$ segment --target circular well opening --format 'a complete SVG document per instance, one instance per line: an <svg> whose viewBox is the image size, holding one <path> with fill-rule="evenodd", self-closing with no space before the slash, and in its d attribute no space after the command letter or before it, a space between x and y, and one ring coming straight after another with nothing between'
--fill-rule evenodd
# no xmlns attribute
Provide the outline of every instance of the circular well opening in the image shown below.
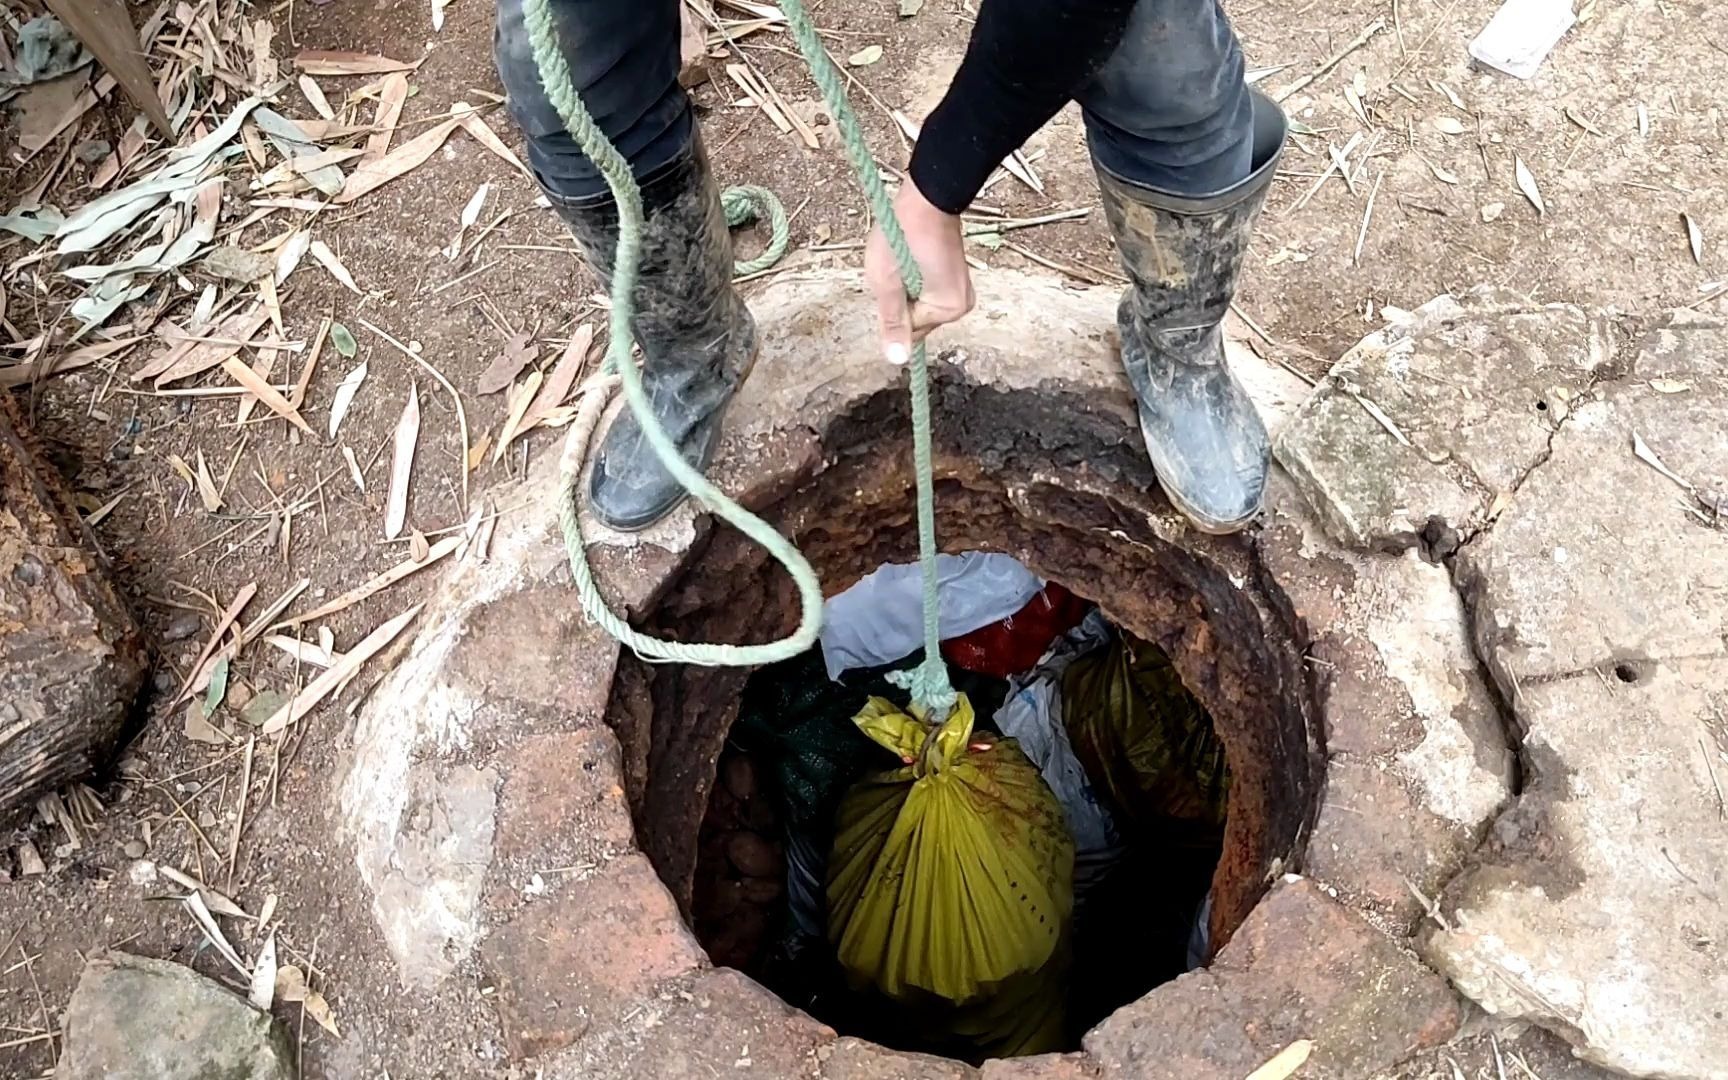
<svg viewBox="0 0 1728 1080"><path fill-rule="evenodd" d="M1312 691L1290 615L1254 584L1251 541L1161 536L1144 515L1127 509L1145 501L1138 488L1079 490L1022 474L1012 461L993 460L989 469L963 447L938 447L938 532L946 552L1000 551L1089 602L1120 632L1165 656L1210 719L1223 746L1230 773L1227 817L1215 846L1181 853L1125 838L1128 852L1075 927L1064 1030L1055 1049L1073 1049L1090 1025L1185 970L1195 911L1204 897L1209 953L1223 946L1274 878L1291 866L1313 814L1321 767L1311 734ZM834 965L787 956L786 829L773 798L774 771L735 723L755 672L649 665L626 655L619 662L607 715L623 749L626 785L641 844L715 964L737 967L839 1031L904 1049L978 1059L964 1040L945 1045L907 1030L879 1000L849 992ZM801 548L832 597L884 563L911 562L917 554L910 465L893 423L836 424L821 466L773 487L778 497L759 510ZM684 640L764 642L789 632L797 618L796 594L783 571L743 537L721 527L700 535L677 572L634 621L651 632Z"/></svg>

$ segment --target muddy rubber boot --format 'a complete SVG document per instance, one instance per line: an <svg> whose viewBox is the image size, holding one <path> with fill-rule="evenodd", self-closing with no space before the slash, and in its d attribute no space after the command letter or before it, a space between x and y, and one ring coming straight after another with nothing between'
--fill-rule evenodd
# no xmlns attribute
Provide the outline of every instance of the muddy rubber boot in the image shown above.
<svg viewBox="0 0 1728 1080"><path fill-rule="evenodd" d="M644 359L642 377L654 414L694 469L706 471L718 443L724 411L755 358L756 334L753 318L732 286L733 252L717 188L699 136L687 151L642 181L645 226L632 329ZM607 527L621 531L643 530L668 515L687 493L657 459L630 409L617 412L593 464L589 492L591 511ZM609 195L577 201L548 194L591 266L610 289L618 230L617 206Z"/></svg>
<svg viewBox="0 0 1728 1080"><path fill-rule="evenodd" d="M1124 368L1136 394L1142 433L1152 463L1170 502L1203 532L1225 535L1245 528L1261 510L1270 451L1267 433L1249 397L1227 367L1220 325L1229 309L1255 221L1265 199L1285 139L1286 121L1276 103L1254 94L1253 158L1249 177L1223 192L1204 197L1176 196L1126 181L1096 165L1104 205L1130 284L1117 309Z"/></svg>

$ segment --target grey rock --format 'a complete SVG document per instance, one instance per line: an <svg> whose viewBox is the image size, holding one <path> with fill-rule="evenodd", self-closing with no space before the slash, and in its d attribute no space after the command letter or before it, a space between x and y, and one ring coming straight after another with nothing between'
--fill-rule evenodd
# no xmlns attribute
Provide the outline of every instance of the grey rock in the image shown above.
<svg viewBox="0 0 1728 1080"><path fill-rule="evenodd" d="M1613 358L1612 324L1605 315L1570 305L1537 305L1504 290L1480 289L1459 297L1443 296L1395 320L1348 351L1278 439L1274 450L1328 531L1337 541L1357 548L1399 550L1417 545L1433 520L1462 534L1484 523L1499 493L1511 491L1545 455L1555 425L1589 389Z"/></svg>
<svg viewBox="0 0 1728 1080"><path fill-rule="evenodd" d="M229 245L222 245L213 249L202 261L202 270L213 276L248 283L259 279L273 270L274 262L270 256L262 255Z"/></svg>
<svg viewBox="0 0 1728 1080"><path fill-rule="evenodd" d="M1700 519L1682 487L1633 455L1633 431L1676 473L1703 478L1728 463L1728 381L1722 369L1728 338L1722 325L1688 316L1662 325L1645 342L1629 377L1604 386L1602 397L1576 409L1554 438L1552 456L1531 474L1491 531L1459 553L1458 570L1478 649L1523 732L1524 789L1513 808L1496 823L1488 850L1448 890L1441 905L1450 927L1429 934L1424 952L1464 993L1497 1015L1531 1020L1563 1036L1585 1060L1641 1077L1718 1078L1728 1057L1728 965L1722 956L1728 857L1720 787L1728 736L1728 531ZM1648 384L1653 377L1687 384L1684 394L1665 394Z"/></svg>
<svg viewBox="0 0 1728 1080"><path fill-rule="evenodd" d="M289 1080L297 1076L289 1034L270 1017L228 990L182 965L109 951L89 960L66 1010L64 1051L54 1075L59 1080Z"/></svg>

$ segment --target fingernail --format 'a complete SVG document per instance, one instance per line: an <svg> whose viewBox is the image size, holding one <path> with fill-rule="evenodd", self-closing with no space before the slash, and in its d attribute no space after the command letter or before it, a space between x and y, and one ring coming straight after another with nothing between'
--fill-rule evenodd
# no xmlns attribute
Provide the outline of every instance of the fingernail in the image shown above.
<svg viewBox="0 0 1728 1080"><path fill-rule="evenodd" d="M897 366L905 366L909 360L909 354L906 346L897 342L887 344L885 352L887 360Z"/></svg>

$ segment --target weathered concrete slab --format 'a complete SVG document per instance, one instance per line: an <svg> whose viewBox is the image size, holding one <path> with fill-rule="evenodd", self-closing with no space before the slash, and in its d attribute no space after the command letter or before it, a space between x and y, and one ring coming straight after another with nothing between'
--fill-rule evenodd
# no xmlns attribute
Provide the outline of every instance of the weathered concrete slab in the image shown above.
<svg viewBox="0 0 1728 1080"><path fill-rule="evenodd" d="M840 1039L830 1047L822 1047L816 1052L821 1063L821 1080L976 1080L979 1071L951 1059L893 1051L861 1039L846 1037Z"/></svg>
<svg viewBox="0 0 1728 1080"><path fill-rule="evenodd" d="M1410 887L1432 896L1458 871L1510 796L1516 766L1504 721L1474 655L1464 610L1446 567L1423 561L1414 549L1397 556L1365 554L1339 547L1318 527L1286 476L1275 473L1261 557L1311 638L1310 656L1323 710L1328 764L1327 791L1308 845L1305 873L1341 891L1359 910L1381 917L1398 932L1409 932L1424 909Z"/></svg>
<svg viewBox="0 0 1728 1080"><path fill-rule="evenodd" d="M110 951L89 960L66 1009L64 1048L54 1075L57 1080L290 1080L298 1076L289 1034L271 1018L225 988L182 965Z"/></svg>
<svg viewBox="0 0 1728 1080"><path fill-rule="evenodd" d="M1297 879L1275 886L1209 968L1184 975L1118 1011L1084 1037L1084 1046L1107 1080L1240 1080L1297 1039L1312 1039L1316 1049L1300 1075L1318 1080L1357 1080L1451 1037L1463 1018L1462 1006L1443 981L1400 947L1326 895L1313 881Z"/></svg>
<svg viewBox="0 0 1728 1080"><path fill-rule="evenodd" d="M1651 333L1629 375L1574 410L1554 438L1552 456L1533 471L1491 531L1458 554L1458 570L1478 647L1523 731L1524 789L1479 862L1449 889L1442 907L1450 928L1433 933L1424 952L1469 996L1498 1014L1535 1020L1567 1038L1586 1059L1640 1076L1717 1078L1728 1059L1728 966L1720 957L1728 856L1720 782L1728 736L1728 532L1712 524L1680 487L1633 454L1633 431L1672 469L1707 481L1728 463L1728 389L1722 374L1728 334L1721 325L1690 317Z"/></svg>
<svg viewBox="0 0 1728 1080"><path fill-rule="evenodd" d="M0 823L45 793L89 774L111 756L146 675L147 658L142 636L113 585L57 475L33 447L11 393L0 390Z"/></svg>
<svg viewBox="0 0 1728 1080"><path fill-rule="evenodd" d="M818 1075L821 1051L836 1039L833 1030L792 1008L758 984L734 970L709 970L666 985L659 993L643 998L627 1022L595 1032L567 1050L545 1058L539 1074L546 1080L711 1080L715 1076L794 1080Z"/></svg>
<svg viewBox="0 0 1728 1080"><path fill-rule="evenodd" d="M1536 305L1508 291L1484 288L1458 297L1444 296L1398 318L1348 351L1276 441L1275 452L1332 536L1343 545L1368 550L1397 550L1418 545L1431 521L1466 534L1487 521L1498 495L1511 490L1544 456L1555 424L1609 366L1614 356L1613 325L1606 316L1571 305Z"/></svg>
<svg viewBox="0 0 1728 1080"><path fill-rule="evenodd" d="M667 980L697 969L706 959L647 860L639 854L617 861L539 901L490 936L482 949L482 961L497 985L499 1011L509 1052L518 1059L570 1046L593 1026L617 1023Z"/></svg>

